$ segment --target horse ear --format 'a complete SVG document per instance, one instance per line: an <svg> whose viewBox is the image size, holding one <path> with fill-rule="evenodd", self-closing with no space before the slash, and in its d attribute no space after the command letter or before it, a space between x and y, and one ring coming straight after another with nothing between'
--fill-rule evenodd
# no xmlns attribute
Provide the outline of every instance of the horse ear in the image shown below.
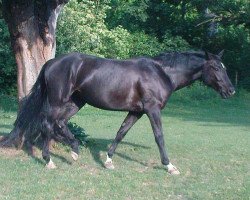
<svg viewBox="0 0 250 200"><path fill-rule="evenodd" d="M224 49L218 54L218 55L221 59L224 53Z"/></svg>
<svg viewBox="0 0 250 200"><path fill-rule="evenodd" d="M206 51L205 52L205 56L206 60L212 60L212 54Z"/></svg>

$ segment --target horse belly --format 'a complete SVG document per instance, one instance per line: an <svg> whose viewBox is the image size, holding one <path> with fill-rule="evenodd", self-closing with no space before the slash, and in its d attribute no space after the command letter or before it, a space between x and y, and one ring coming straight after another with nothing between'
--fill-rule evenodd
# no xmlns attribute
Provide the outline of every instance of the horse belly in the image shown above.
<svg viewBox="0 0 250 200"><path fill-rule="evenodd" d="M108 83L103 84L99 83L95 84L92 81L92 84L83 88L82 93L84 97L84 98L89 105L99 108L109 110L130 111L142 111L143 107L142 103L137 90L133 83L121 84L106 84ZM98 84L98 87L95 86Z"/></svg>

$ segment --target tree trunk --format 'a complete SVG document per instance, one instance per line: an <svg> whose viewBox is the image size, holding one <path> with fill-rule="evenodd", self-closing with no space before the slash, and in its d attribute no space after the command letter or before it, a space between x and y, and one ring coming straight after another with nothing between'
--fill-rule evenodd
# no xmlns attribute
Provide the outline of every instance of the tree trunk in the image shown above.
<svg viewBox="0 0 250 200"><path fill-rule="evenodd" d="M69 0L3 0L3 15L6 22L7 22L10 34L12 47L14 52L17 65L18 74L17 78L18 88L18 99L20 100L27 95L28 95L44 63L55 56L55 50L56 46L55 37L57 18L63 6Z"/></svg>

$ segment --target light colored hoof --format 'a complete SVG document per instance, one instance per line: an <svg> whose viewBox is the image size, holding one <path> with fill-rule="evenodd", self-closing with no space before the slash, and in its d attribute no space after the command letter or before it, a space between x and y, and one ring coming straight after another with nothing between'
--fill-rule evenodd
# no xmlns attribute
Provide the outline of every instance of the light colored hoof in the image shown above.
<svg viewBox="0 0 250 200"><path fill-rule="evenodd" d="M49 163L46 164L46 168L49 169L56 169L57 168L55 164L54 164L52 160L50 160Z"/></svg>
<svg viewBox="0 0 250 200"><path fill-rule="evenodd" d="M170 163L169 164L168 166L167 164L167 170L169 174L174 175L179 175L180 173L180 172L175 166Z"/></svg>
<svg viewBox="0 0 250 200"><path fill-rule="evenodd" d="M110 169L112 170L116 167L114 167L111 157L110 159L108 155L107 154L107 158L105 163L104 164L107 169Z"/></svg>
<svg viewBox="0 0 250 200"><path fill-rule="evenodd" d="M71 157L72 157L74 161L78 160L79 155L73 151L71 151Z"/></svg>
<svg viewBox="0 0 250 200"><path fill-rule="evenodd" d="M107 162L106 160L105 164L104 164L107 169L109 169L113 170L115 168L111 160L111 162Z"/></svg>

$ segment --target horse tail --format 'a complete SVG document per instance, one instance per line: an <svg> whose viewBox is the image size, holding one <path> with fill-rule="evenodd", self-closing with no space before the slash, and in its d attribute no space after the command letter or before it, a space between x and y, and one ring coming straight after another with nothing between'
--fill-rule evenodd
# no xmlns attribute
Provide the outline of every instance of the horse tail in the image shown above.
<svg viewBox="0 0 250 200"><path fill-rule="evenodd" d="M23 98L20 103L21 106L16 119L14 123L14 127L12 131L5 137L0 141L0 147L10 147L14 145L21 147L27 138L32 137L38 137L41 131L42 113L42 109L46 101L47 97L46 85L45 80L45 69L46 65L44 65L40 72L38 77L35 83L30 92L30 94Z"/></svg>

